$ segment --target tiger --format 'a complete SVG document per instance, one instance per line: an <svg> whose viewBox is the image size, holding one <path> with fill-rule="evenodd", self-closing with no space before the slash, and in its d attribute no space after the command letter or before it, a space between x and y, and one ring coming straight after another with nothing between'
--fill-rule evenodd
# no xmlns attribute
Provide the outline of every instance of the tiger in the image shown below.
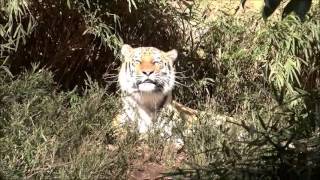
<svg viewBox="0 0 320 180"><path fill-rule="evenodd" d="M121 92L123 108L122 109L122 113L119 120L122 125L128 121L137 122L138 132L144 135L157 119L162 110L167 106L171 109L175 108L181 111L191 114L195 113L195 111L182 105L178 102L172 101L172 91L175 85L175 73L174 63L178 57L178 53L176 49L173 49L169 51L163 51L154 47L138 47L134 48L127 44L124 44L121 49L122 62L118 76L118 80Z"/></svg>

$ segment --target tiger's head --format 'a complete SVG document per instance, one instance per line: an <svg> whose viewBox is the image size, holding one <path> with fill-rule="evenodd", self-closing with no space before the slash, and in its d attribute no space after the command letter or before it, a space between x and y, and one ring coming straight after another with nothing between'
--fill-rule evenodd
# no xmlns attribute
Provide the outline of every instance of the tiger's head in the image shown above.
<svg viewBox="0 0 320 180"><path fill-rule="evenodd" d="M176 50L165 52L153 47L142 47L134 48L126 44L122 46L121 53L123 57L123 63L122 63L119 75L119 82L121 90L126 92L130 94L137 92L158 92L166 94L172 90L174 85L175 79L175 71L173 67L173 63L176 59L178 54Z"/></svg>

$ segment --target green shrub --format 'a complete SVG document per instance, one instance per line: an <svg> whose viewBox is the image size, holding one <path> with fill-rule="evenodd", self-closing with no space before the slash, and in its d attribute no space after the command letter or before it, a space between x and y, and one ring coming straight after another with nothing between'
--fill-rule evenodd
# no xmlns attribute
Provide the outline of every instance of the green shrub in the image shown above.
<svg viewBox="0 0 320 180"><path fill-rule="evenodd" d="M174 47L179 47L180 34L177 29L178 26L175 20L176 14L176 10L163 1L129 0L123 0L103 1L95 0L91 1L77 0L61 0L57 1L53 0L46 1L30 0L11 0L9 1L1 1L1 14L5 15L0 19L1 55L1 59L6 59L6 64L14 74L18 73L26 67L30 68L32 62L39 62L41 66L45 66L51 69L54 73L55 80L61 84L63 88L71 89L77 85L83 85L86 78L86 73L99 82L105 84L102 79L102 74L116 74L115 70L120 64L117 53L121 44L124 42L134 45L145 46L155 46L167 50ZM112 90L115 91L115 86L111 86ZM113 80L108 79L112 85Z"/></svg>
<svg viewBox="0 0 320 180"><path fill-rule="evenodd" d="M311 18L303 23L292 16L282 21L273 21L265 23L257 21L253 23L251 19L237 19L233 17L224 17L218 18L209 24L209 28L196 51L203 51L204 56L192 60L185 58L194 65L191 71L187 66L180 67L182 72L186 71L185 75L191 79L187 84L189 88L180 88L176 96L183 101L190 102L191 98L198 107L203 108L204 115L199 117L198 121L193 124L190 135L184 137L187 141L186 148L191 158L189 164L181 170L170 175L182 175L196 179L278 179L293 179L304 178L315 179L320 176L318 172L319 166L319 136L318 132L319 112L319 67L319 13L316 9L312 9ZM219 112L225 114L229 112L233 117L221 121L218 117Z"/></svg>
<svg viewBox="0 0 320 180"><path fill-rule="evenodd" d="M105 90L98 87L97 83L87 81L87 85L82 95L77 94L75 90L67 92L60 92L53 80L53 74L47 70L34 68L33 72L27 71L12 79L5 71L1 70L0 103L0 153L1 165L0 167L1 177L6 179L17 178L79 178L84 179L112 177L124 178L129 166L128 162L132 155L130 144L119 141L115 141L115 135L116 129L112 125L112 120L118 109L118 102L117 98L105 94Z"/></svg>

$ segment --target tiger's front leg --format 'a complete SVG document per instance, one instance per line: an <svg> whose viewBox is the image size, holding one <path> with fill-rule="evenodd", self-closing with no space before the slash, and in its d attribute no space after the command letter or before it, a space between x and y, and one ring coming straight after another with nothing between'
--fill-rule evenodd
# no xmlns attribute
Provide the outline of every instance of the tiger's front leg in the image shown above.
<svg viewBox="0 0 320 180"><path fill-rule="evenodd" d="M141 134L146 134L149 128L152 126L153 122L153 116L149 113L148 113L135 102L132 98L128 97L124 99L123 104L124 105L123 112L125 115L125 117L120 119L120 124L124 125L129 123L129 124L133 125L137 125L138 131Z"/></svg>

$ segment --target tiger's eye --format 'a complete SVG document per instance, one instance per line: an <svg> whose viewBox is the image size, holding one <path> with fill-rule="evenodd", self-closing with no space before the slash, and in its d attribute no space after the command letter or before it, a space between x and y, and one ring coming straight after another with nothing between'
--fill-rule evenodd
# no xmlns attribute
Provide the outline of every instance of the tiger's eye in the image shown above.
<svg viewBox="0 0 320 180"><path fill-rule="evenodd" d="M133 57L133 62L137 64L141 62L139 58L137 57Z"/></svg>
<svg viewBox="0 0 320 180"><path fill-rule="evenodd" d="M137 64L141 63L140 60L134 60L134 63Z"/></svg>

